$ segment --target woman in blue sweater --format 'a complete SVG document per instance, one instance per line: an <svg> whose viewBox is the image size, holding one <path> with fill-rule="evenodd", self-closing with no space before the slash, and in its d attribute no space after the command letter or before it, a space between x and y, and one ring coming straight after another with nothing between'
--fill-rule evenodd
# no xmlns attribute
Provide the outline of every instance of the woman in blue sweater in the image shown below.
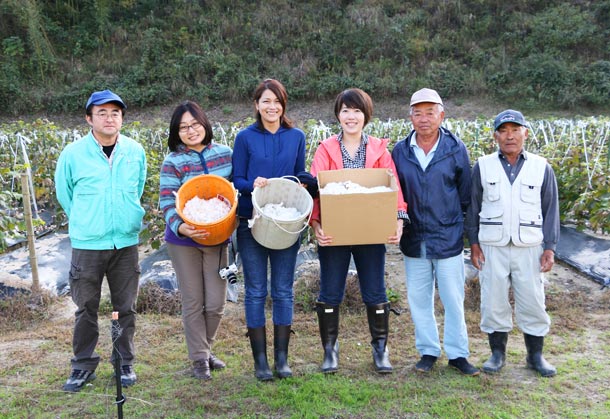
<svg viewBox="0 0 610 419"><path fill-rule="evenodd" d="M271 266L271 295L273 308L275 373L280 378L290 377L292 373L287 361L289 340L293 315L293 286L297 252L300 245L299 241L287 249L275 250L263 246L254 239L248 226L248 221L252 216L252 205L251 194L255 187L265 187L268 179L289 175L294 176L305 170L305 134L299 129L294 127L292 121L285 115L287 96L284 86L278 80L266 79L255 88L254 99L257 121L238 133L235 140L233 155L234 184L240 193L238 204L239 225L237 231L238 248L241 255L245 280L245 314L255 367L255 376L262 381L272 380L273 376L268 364L266 351L265 304L268 292L267 287L268 261Z"/></svg>
<svg viewBox="0 0 610 419"><path fill-rule="evenodd" d="M197 379L207 380L211 378L210 369L224 369L225 363L214 356L211 349L224 312L226 297L227 281L219 276L219 269L227 267L227 243L214 246L203 246L192 239L204 239L209 233L204 230L199 230L183 221L177 213L174 194L188 180L198 175L212 173L230 180L232 174L231 149L227 146L213 143L212 127L205 113L197 103L186 101L176 108L171 119L168 141L168 146L171 152L165 158L161 168L160 181L160 205L166 221L165 240L177 278L182 300L182 315L189 357L193 364L193 374Z"/></svg>

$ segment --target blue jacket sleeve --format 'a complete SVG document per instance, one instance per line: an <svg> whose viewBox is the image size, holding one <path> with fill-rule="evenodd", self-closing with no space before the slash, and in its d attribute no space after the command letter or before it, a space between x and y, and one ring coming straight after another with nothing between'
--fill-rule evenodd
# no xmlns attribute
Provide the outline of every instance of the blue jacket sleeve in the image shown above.
<svg viewBox="0 0 610 419"><path fill-rule="evenodd" d="M461 207L462 211L465 216L471 201L472 176L471 175L471 166L468 152L464 144L460 142L460 153L458 154L459 162L459 170L457 174L457 183Z"/></svg>
<svg viewBox="0 0 610 419"><path fill-rule="evenodd" d="M253 180L251 181L247 180L249 154L247 142L244 136L238 133L235 140L232 157L233 169L233 182L237 190L241 192L253 192Z"/></svg>
<svg viewBox="0 0 610 419"><path fill-rule="evenodd" d="M295 168L295 175L301 172L305 171L306 149L306 141L304 133L302 133L301 141L299 142L298 155Z"/></svg>

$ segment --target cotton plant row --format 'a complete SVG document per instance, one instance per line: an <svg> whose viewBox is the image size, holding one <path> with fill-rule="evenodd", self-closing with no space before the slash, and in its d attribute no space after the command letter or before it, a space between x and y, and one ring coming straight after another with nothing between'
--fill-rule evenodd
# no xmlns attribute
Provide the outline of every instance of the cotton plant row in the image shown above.
<svg viewBox="0 0 610 419"><path fill-rule="evenodd" d="M562 222L593 230L599 233L610 234L610 117L590 117L573 119L554 118L530 120L530 136L526 144L527 149L545 156L553 166L557 175L560 192ZM66 129L46 120L38 120L32 123L18 122L0 125L0 194L4 195L0 202L0 225L10 225L12 229L4 230L0 239L0 249L6 245L6 238L23 234L15 220L19 220L21 203L14 195L20 193L19 177L21 172L30 170L37 208L47 213L47 228L54 228L66 223L65 217L55 199L53 184L53 176L57 159L64 146L87 133L86 125L75 129ZM124 124L122 133L133 138L144 146L148 161L148 178L142 202L147 212L142 238L158 247L163 231L163 221L158 204L159 169L167 152L167 126L147 126L139 121ZM492 121L487 119L463 120L446 118L444 126L463 139L468 148L473 162L479 157L495 150ZM410 132L412 126L408 120L386 120L374 119L366 128L368 134L390 140L390 149ZM308 143L306 156L309 167L318 144L327 137L338 132L338 124L309 120L299 126L305 131ZM231 146L238 131L254 121L252 117L229 125L213 124L214 141Z"/></svg>

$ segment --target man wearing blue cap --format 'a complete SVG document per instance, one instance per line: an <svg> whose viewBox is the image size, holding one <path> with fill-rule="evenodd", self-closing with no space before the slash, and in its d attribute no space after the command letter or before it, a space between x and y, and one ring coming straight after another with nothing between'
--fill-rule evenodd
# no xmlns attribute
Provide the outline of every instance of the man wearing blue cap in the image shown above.
<svg viewBox="0 0 610 419"><path fill-rule="evenodd" d="M517 325L524 334L527 351L526 365L544 377L556 375L556 368L546 361L542 355L544 339L550 328L550 319L545 309L544 282L543 273L550 271L554 263L554 253L559 236L559 211L557 183L553 170L544 158L525 151L524 143L528 135L527 123L521 112L509 109L498 114L494 121L494 137L499 147L499 151L480 158L473 168L472 183L472 197L467 216L467 231L471 247L471 258L473 266L478 269L481 291L481 330L488 334L492 356L483 364L483 372L496 373L502 369L505 363L508 334L513 328L511 306L509 300L509 287L513 289Z"/></svg>
<svg viewBox="0 0 610 419"><path fill-rule="evenodd" d="M93 92L86 104L86 120L92 129L86 136L66 146L56 164L55 181L57 198L68 217L72 254L69 278L72 299L76 305L71 376L63 386L64 391L77 392L88 382L93 380L100 358L95 349L99 337L98 318L102 281L106 275L113 311L119 312L119 322L122 332L115 344L121 359L121 380L124 387L136 383L136 375L133 369L134 354L135 310L139 279L138 250L139 234L144 213L140 203L146 177L146 158L142 145L120 134L126 106L121 98L109 90Z"/></svg>

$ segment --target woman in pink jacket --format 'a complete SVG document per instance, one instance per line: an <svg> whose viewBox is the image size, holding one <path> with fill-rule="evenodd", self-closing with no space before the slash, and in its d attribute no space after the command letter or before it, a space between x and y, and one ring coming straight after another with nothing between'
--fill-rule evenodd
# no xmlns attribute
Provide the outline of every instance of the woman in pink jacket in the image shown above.
<svg viewBox="0 0 610 419"><path fill-rule="evenodd" d="M332 237L326 235L322 229L319 199L315 199L311 221L318 243L318 251L320 263L320 292L316 306L322 345L324 349L324 360L321 368L324 373L335 373L338 369L338 343L339 307L344 297L347 273L352 255L356 265L362 298L367 307L367 314L370 332L372 337L373 359L377 373L392 373L387 346L390 305L387 299L384 277L385 253L385 244L334 246ZM335 101L334 113L341 126L341 132L323 141L316 151L310 171L314 177L321 171L349 168L387 168L396 173L392 159L387 147L388 140L372 137L362 131L372 117L373 104L369 95L360 89L353 88L340 92ZM398 194L396 235L388 237L388 244L398 244L402 234L403 222L407 219L406 204L399 188ZM358 228L357 220L354 220L354 228Z"/></svg>

